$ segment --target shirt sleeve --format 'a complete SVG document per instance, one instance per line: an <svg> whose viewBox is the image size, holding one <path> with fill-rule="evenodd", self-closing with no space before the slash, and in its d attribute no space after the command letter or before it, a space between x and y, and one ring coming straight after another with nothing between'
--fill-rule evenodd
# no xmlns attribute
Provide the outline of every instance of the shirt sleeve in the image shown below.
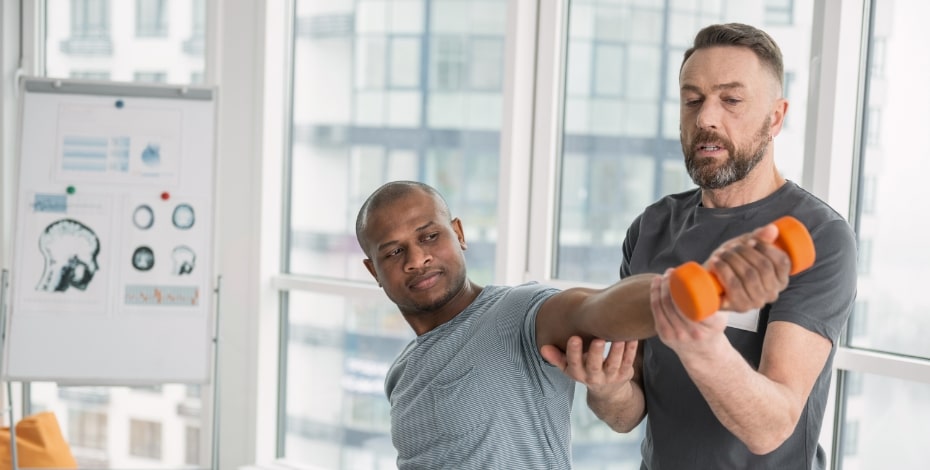
<svg viewBox="0 0 930 470"><path fill-rule="evenodd" d="M857 253L855 235L845 220L835 219L818 226L810 232L815 244L816 260L811 268L792 277L788 286L773 304L770 313L769 321L786 321L798 324L829 339L835 344L844 327L853 307L857 289Z"/></svg>

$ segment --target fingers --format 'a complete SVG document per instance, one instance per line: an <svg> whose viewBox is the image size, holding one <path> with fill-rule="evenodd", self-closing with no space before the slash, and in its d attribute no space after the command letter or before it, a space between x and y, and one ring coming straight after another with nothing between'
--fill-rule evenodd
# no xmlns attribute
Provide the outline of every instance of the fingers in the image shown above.
<svg viewBox="0 0 930 470"><path fill-rule="evenodd" d="M564 371L567 366L567 359L565 353L554 345L543 345L540 349L541 356L549 363Z"/></svg>
<svg viewBox="0 0 930 470"><path fill-rule="evenodd" d="M678 309L671 296L669 285L669 276L672 269L668 269L661 277L654 278L650 286L650 303L653 313L657 331L662 331L669 332L674 331L680 327L683 321L690 321Z"/></svg>
<svg viewBox="0 0 930 470"><path fill-rule="evenodd" d="M638 347L638 341L628 341L626 342L618 342L611 345L610 355L607 362L610 362L611 356L613 356L615 349L619 351L618 355L620 360L619 370L629 369L632 377L632 370L635 360Z"/></svg>
<svg viewBox="0 0 930 470"><path fill-rule="evenodd" d="M773 302L781 291L787 286L791 267L790 259L786 253L765 240L777 238L777 228L770 224L749 234L729 241L716 251L705 265L713 273L724 288L723 310L745 311L754 308L760 308L767 303Z"/></svg>
<svg viewBox="0 0 930 470"><path fill-rule="evenodd" d="M605 357L606 341L599 339L593 339L590 344L587 353L583 354L584 360L584 367L588 374L596 374L602 372L607 361Z"/></svg>
<svg viewBox="0 0 930 470"><path fill-rule="evenodd" d="M633 376L633 370L637 347L637 341L609 343L602 339L592 339L586 351L582 339L577 336L569 338L564 352L560 349L552 345L545 345L540 348L540 354L551 364L557 367L574 380L585 385L590 389L607 390L620 386L629 381Z"/></svg>
<svg viewBox="0 0 930 470"><path fill-rule="evenodd" d="M758 228L753 231L750 235L760 241L767 243L773 243L777 239L779 232L778 227L774 223L770 223L766 225Z"/></svg>

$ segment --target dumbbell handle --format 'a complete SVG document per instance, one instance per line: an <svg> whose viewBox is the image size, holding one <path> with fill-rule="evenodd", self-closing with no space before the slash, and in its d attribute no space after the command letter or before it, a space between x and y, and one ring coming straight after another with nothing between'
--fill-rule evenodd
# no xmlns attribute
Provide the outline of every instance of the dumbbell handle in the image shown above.
<svg viewBox="0 0 930 470"><path fill-rule="evenodd" d="M680 310L693 321L700 321L719 311L724 289L715 276L696 262L690 261L679 266L670 273L670 284L671 296ZM815 251L812 239L805 226L793 216L784 216L773 222L778 228L779 234L773 244L787 253L791 261L791 275L804 271L814 264Z"/></svg>

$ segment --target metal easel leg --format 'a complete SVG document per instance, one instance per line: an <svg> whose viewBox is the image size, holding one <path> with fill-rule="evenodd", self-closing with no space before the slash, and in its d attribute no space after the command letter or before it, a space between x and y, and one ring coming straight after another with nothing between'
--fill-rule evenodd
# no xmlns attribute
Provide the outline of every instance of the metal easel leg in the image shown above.
<svg viewBox="0 0 930 470"><path fill-rule="evenodd" d="M12 383L6 380L6 386L7 406L6 411L9 416L10 428L10 436L11 470L18 470L18 459L14 416L13 412ZM8 286L9 271L5 268L0 275L0 357L2 357L2 352L5 345L6 337L6 324L7 316L6 301Z"/></svg>
<svg viewBox="0 0 930 470"><path fill-rule="evenodd" d="M11 460L11 470L18 470L18 458L15 425L15 421L13 413L12 388L11 382L7 381L6 383L7 405L7 410L10 417L10 438Z"/></svg>
<svg viewBox="0 0 930 470"><path fill-rule="evenodd" d="M220 288L222 276L218 276L216 287L214 291L216 298L216 304L214 322L213 349L213 373L212 381L213 401L212 405L213 411L212 419L211 448L211 470L219 470L219 434L220 430L219 423L219 400L220 396L219 389L219 323L220 301Z"/></svg>

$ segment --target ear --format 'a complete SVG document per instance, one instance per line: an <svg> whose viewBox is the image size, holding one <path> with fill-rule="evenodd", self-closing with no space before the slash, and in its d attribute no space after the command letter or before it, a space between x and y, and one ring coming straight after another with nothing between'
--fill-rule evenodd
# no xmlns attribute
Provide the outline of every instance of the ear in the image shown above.
<svg viewBox="0 0 930 470"><path fill-rule="evenodd" d="M779 134L783 125L788 108L788 101L784 98L780 98L775 101L770 117L771 117L771 123L770 134L773 138Z"/></svg>
<svg viewBox="0 0 930 470"><path fill-rule="evenodd" d="M460 247L463 251L467 249L467 245L464 234L461 221L459 218L453 218L451 222L452 227L455 233L459 242Z"/></svg>
<svg viewBox="0 0 930 470"><path fill-rule="evenodd" d="M380 288L381 284L376 273L376 271L373 262L369 259L367 258L363 260L363 264L364 264L366 268L375 280L378 284Z"/></svg>

